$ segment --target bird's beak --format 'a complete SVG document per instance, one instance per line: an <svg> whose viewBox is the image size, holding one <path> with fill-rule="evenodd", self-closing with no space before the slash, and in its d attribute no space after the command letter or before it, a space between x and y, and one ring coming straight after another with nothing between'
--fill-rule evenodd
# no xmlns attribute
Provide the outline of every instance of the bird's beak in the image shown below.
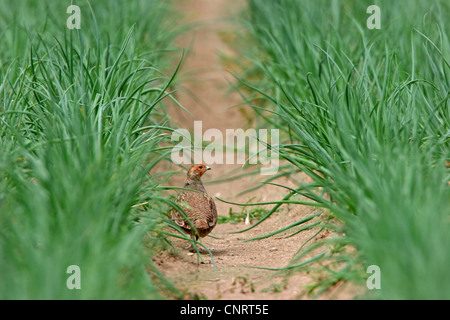
<svg viewBox="0 0 450 320"><path fill-rule="evenodd" d="M206 170L211 170L211 167L207 166L206 165Z"/></svg>

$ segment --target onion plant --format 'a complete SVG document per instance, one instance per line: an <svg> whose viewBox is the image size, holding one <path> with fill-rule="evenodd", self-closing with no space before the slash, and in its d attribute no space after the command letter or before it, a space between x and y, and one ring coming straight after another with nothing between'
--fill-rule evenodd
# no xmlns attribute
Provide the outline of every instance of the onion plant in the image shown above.
<svg viewBox="0 0 450 320"><path fill-rule="evenodd" d="M164 213L170 208L150 170L168 154L161 146L166 137L168 119L162 102L171 97L168 87L172 82L177 70L171 70L170 76L162 72L173 61L171 41L176 32L165 23L169 13L168 4L161 1L81 1L81 29L68 30L66 26L66 3L59 1L1 1L2 47L0 72L0 299L120 299L161 298L159 285L176 295L176 290L166 282L151 264L151 248L144 239L154 240L152 231L157 232L164 226ZM71 278L73 264L79 268L78 279ZM80 288L71 288L72 281L78 281Z"/></svg>
<svg viewBox="0 0 450 320"><path fill-rule="evenodd" d="M248 51L259 75L260 81L240 79L254 94L248 100L258 114L271 119L270 124L285 132L286 140L277 147L281 157L291 163L293 170L302 170L315 181L301 192L291 189L294 194L310 197L314 206L319 204L329 210L329 217L343 225L344 238L339 240L356 248L361 284L371 275L364 272L369 265L380 267L381 289L370 291L373 297L391 299L450 299L450 279L446 276L450 260L450 235L448 231L450 220L449 160L450 156L450 114L449 101L450 51L448 14L450 7L446 1L406 1L402 2L376 1L381 10L381 29L368 29L366 25L368 1L271 1L249 0L246 24L255 43L256 50ZM341 271L331 271L335 283L353 277L354 272L344 268L349 264L340 264ZM328 250L328 257L332 257L334 250Z"/></svg>

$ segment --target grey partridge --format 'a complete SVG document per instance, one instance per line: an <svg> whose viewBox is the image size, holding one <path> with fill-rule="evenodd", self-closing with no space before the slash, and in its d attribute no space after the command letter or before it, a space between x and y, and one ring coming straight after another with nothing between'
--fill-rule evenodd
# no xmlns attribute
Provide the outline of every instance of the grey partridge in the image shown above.
<svg viewBox="0 0 450 320"><path fill-rule="evenodd" d="M176 200L177 203L184 203L188 206L182 206L191 223L185 220L181 214L177 210L173 209L170 213L170 218L188 234L198 240L199 236L204 237L210 233L216 225L218 216L216 206L213 199L208 195L202 183L201 178L206 171L212 169L204 164L196 164L189 169L184 187L195 191L184 190L179 193ZM196 231L191 229L191 224L195 227Z"/></svg>

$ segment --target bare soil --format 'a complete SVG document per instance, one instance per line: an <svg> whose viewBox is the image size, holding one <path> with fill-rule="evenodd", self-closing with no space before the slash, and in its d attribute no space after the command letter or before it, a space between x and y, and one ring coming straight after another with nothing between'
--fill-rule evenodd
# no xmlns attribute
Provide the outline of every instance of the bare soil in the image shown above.
<svg viewBox="0 0 450 320"><path fill-rule="evenodd" d="M163 274L179 288L187 294L186 298L229 299L286 299L309 298L301 294L304 290L304 286L311 283L318 275L302 272L298 272L288 278L277 272L253 267L281 268L288 265L291 259L300 247L317 230L308 230L288 238L281 234L261 240L244 242L244 240L269 233L314 213L315 208L297 205L284 208L256 227L243 233L232 233L249 227L242 222L218 224L211 234L217 238L207 237L200 240L212 251L215 267L209 254L202 254L202 259L184 248L189 244L184 240L173 239L175 248L161 252L154 257L153 261ZM235 106L243 103L241 97L235 92L230 92L230 84L235 81L224 65L222 56L234 57L238 54L223 35L241 32L238 25L230 19L243 9L246 1L206 0L182 0L175 3L186 22L199 24L178 40L181 46L191 47L181 70L181 77L196 81L184 81L177 94L178 101L191 112L191 116L175 106L168 107L169 113L181 128L192 129L194 120L203 120L203 131L211 128L216 128L223 131L228 128L244 128L246 122L245 115ZM208 192L211 196L241 203L280 200L288 190L278 187L268 185L240 196L235 196L241 191L248 189L267 176L255 175L232 181L211 184L213 181L227 176L242 165L235 164L212 164L212 169L202 178ZM323 295L322 299L348 299L354 297L354 289L338 286ZM228 216L230 208L236 212L241 212L243 208L216 200L219 215ZM294 181L284 178L276 182L292 187L309 181L306 176L300 176ZM180 173L170 183L181 187L186 173L180 169Z"/></svg>

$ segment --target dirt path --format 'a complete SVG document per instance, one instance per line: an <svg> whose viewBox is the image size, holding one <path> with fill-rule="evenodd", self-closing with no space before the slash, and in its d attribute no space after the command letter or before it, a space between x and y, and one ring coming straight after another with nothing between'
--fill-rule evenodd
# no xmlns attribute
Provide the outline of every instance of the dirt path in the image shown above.
<svg viewBox="0 0 450 320"><path fill-rule="evenodd" d="M186 242L174 240L175 250L162 252L154 258L154 262L166 276L191 297L214 299L296 299L302 291L303 286L311 282L311 274L299 273L283 282L283 277L271 271L252 268L247 266L257 266L277 268L286 266L301 244L316 231L305 231L294 237L287 238L282 234L263 240L247 242L242 240L263 235L297 221L314 212L314 208L300 206L283 209L255 228L243 233L231 233L247 227L243 222L218 224L211 235L218 238L207 237L201 241L213 252L216 271L208 254L203 255L204 262L198 264L198 257L185 250ZM239 31L237 25L225 19L231 17L245 6L245 1L207 0L185 0L175 2L187 22L201 22L200 26L192 30L189 36L184 35L179 41L182 46L192 46L180 73L196 80L184 82L184 87L178 94L177 99L194 115L192 117L176 108L168 110L181 128L192 129L194 120L203 120L203 129L216 128L223 131L228 128L244 128L246 120L237 108L229 108L243 102L237 93L229 94L230 82L234 81L222 64L221 55L236 55L233 49L223 41L224 35ZM256 175L230 182L209 185L208 182L222 178L241 165L217 164L203 178L207 190L210 195L238 202L280 200L286 193L286 189L270 186L266 186L253 192L236 197L237 193L254 185L264 176ZM231 207L234 212L242 212L242 207L231 205L215 200L220 215L227 216ZM329 292L325 298L347 298L352 297L345 293ZM180 171L180 175L171 183L181 185L185 178L185 172ZM281 183L294 188L294 183L285 179Z"/></svg>

